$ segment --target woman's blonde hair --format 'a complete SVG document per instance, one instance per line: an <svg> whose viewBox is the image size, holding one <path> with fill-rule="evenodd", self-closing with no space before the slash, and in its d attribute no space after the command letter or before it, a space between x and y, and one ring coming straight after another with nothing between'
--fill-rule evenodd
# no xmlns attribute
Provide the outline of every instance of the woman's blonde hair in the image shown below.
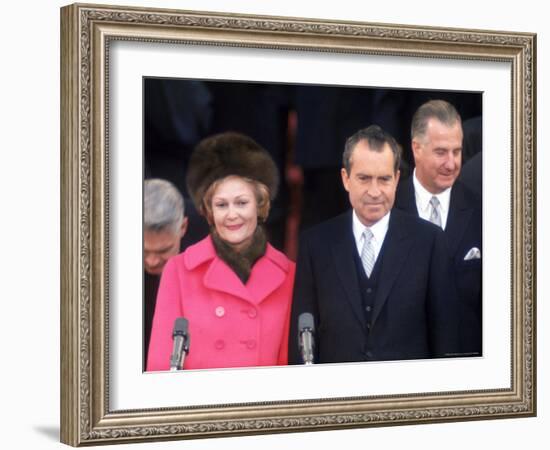
<svg viewBox="0 0 550 450"><path fill-rule="evenodd" d="M241 179L245 181L251 185L255 194L257 205L257 215L260 222L265 222L268 216L270 208L270 192L266 185L256 180L250 178L234 175L229 175L229 176L215 180L206 190L201 204L200 211L206 218L209 224L212 226L213 222L212 201L214 193L219 185L226 180L233 177Z"/></svg>

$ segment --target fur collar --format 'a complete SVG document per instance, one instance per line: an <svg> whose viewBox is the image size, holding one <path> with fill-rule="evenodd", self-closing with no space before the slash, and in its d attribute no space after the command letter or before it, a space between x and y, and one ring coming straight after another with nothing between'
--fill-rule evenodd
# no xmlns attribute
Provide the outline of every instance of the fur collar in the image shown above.
<svg viewBox="0 0 550 450"><path fill-rule="evenodd" d="M213 227L211 230L212 241L217 254L235 273L244 284L248 281L252 268L257 260L265 254L267 245L267 240L265 232L262 226L258 226L254 233L251 245L242 252L237 252L225 241L223 241Z"/></svg>

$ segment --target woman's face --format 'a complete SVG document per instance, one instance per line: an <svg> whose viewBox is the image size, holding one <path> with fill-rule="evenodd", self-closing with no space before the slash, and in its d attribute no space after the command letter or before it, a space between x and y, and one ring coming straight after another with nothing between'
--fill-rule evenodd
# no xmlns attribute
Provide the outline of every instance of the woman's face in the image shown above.
<svg viewBox="0 0 550 450"><path fill-rule="evenodd" d="M255 195L253 186L248 182L239 177L231 176L222 181L215 190L212 199L212 210L214 226L220 238L232 246L236 251L240 251L245 248L251 243L252 237L257 226L257 200Z"/></svg>

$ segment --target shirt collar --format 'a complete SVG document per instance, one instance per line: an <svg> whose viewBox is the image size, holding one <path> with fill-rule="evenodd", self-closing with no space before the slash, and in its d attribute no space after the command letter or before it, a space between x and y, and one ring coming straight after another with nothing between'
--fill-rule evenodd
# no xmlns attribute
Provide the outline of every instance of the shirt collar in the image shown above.
<svg viewBox="0 0 550 450"><path fill-rule="evenodd" d="M358 244L361 240L364 232L366 228L369 228L373 234L375 240L379 243L383 242L388 228L391 211L390 211L374 224L370 227L366 227L359 219L357 215L355 210L353 210L352 218L353 228L353 233L356 241Z"/></svg>
<svg viewBox="0 0 550 450"><path fill-rule="evenodd" d="M450 187L438 194L433 194L426 190L422 184L421 184L416 175L416 169L414 169L413 176L413 181L416 199L416 203L423 211L427 211L430 206L430 199L434 196L439 200L440 206L442 213L448 212L449 208L451 191L452 187Z"/></svg>

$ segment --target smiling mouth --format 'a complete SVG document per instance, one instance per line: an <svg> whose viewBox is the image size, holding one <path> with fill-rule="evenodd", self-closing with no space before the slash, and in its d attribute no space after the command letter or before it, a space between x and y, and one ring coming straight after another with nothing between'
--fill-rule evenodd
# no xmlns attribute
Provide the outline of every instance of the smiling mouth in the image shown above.
<svg viewBox="0 0 550 450"><path fill-rule="evenodd" d="M240 225L227 225L226 228L232 231L235 231L241 228L242 226L242 224L238 224Z"/></svg>

